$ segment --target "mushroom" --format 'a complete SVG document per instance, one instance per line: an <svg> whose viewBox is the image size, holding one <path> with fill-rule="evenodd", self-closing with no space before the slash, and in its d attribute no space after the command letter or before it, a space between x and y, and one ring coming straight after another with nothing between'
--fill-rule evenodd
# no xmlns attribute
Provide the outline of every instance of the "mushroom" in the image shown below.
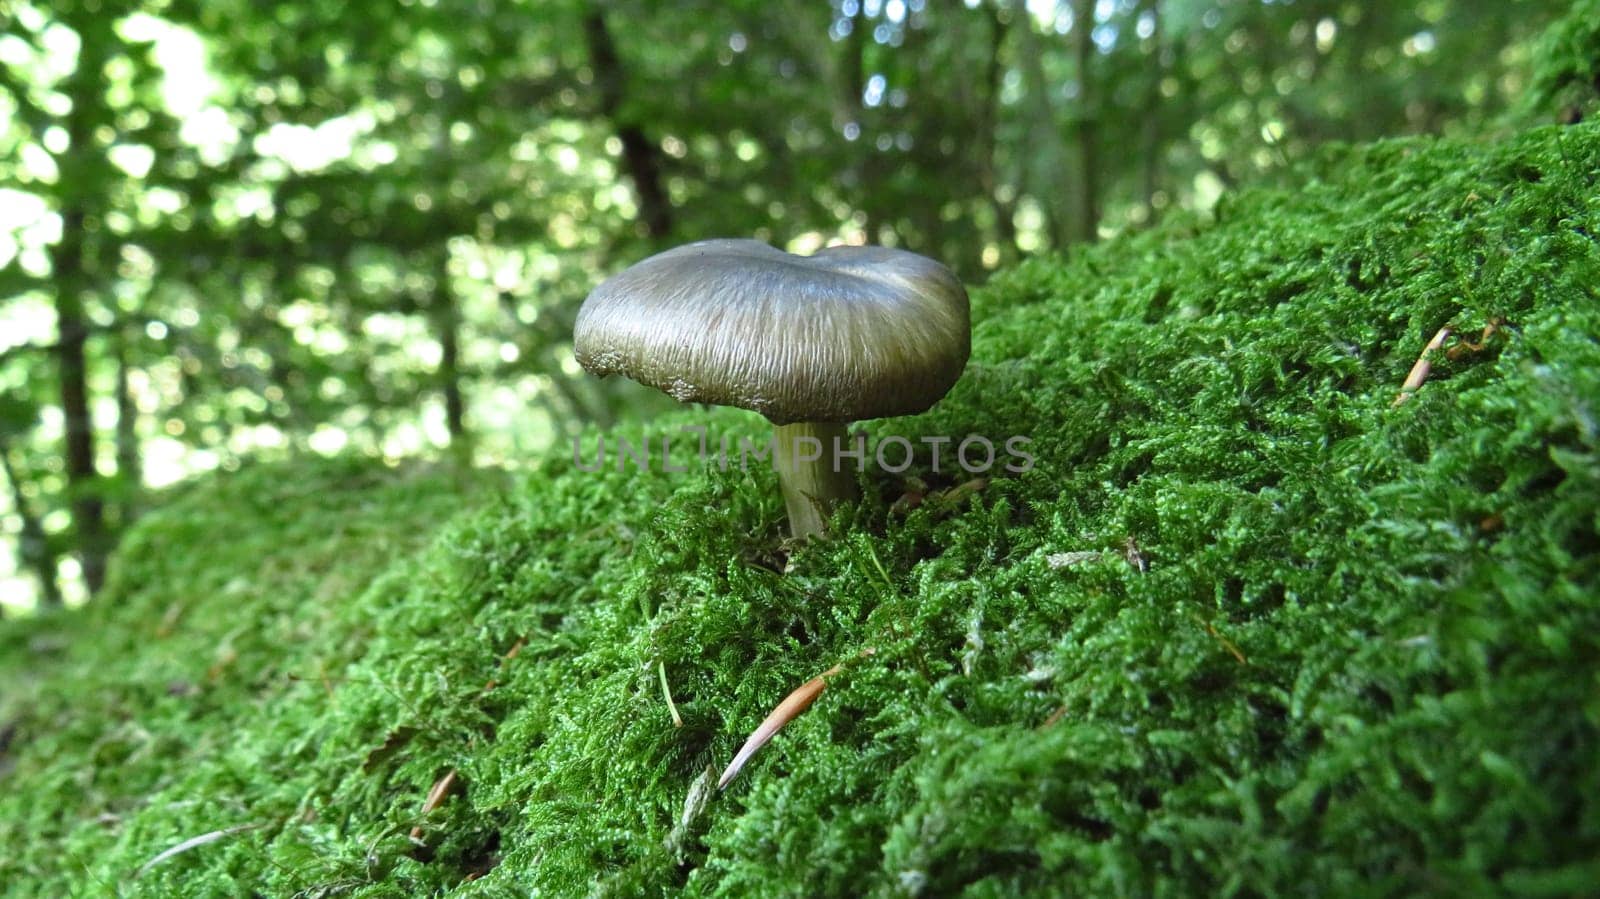
<svg viewBox="0 0 1600 899"><path fill-rule="evenodd" d="M941 263L906 251L879 247L832 246L811 256L797 256L753 240L718 239L697 242L655 255L606 280L589 294L577 315L574 340L575 357L586 370L601 377L616 373L662 390L680 401L734 406L759 412L774 424L773 455L794 537L822 532L833 507L857 497L856 477L840 464L841 455L863 462L865 450L848 452L847 422L923 412L942 397L960 376L970 352L969 299L960 281Z"/></svg>

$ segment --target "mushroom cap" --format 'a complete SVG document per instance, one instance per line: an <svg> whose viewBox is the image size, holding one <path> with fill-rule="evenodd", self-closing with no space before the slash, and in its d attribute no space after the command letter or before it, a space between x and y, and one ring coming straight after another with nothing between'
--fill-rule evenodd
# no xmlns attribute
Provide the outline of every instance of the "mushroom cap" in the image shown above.
<svg viewBox="0 0 1600 899"><path fill-rule="evenodd" d="M576 359L586 370L603 377L617 372L681 400L733 406L759 411L774 423L851 421L923 412L945 394L960 376L970 352L969 304L965 288L950 270L932 259L901 250L879 247L832 246L806 258L751 240L718 239L695 242L648 258L603 282L588 295L577 316L574 341Z"/></svg>

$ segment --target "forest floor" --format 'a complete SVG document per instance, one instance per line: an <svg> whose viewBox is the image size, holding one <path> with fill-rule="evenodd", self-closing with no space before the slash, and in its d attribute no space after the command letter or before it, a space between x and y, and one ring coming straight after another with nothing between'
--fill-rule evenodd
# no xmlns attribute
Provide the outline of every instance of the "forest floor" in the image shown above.
<svg viewBox="0 0 1600 899"><path fill-rule="evenodd" d="M582 472L563 451L518 476L338 460L266 466L194 482L139 524L118 553L105 597L81 612L0 629L0 883L9 896L111 895L735 895L1286 894L1581 894L1600 880L1600 124L1577 124L1484 141L1399 140L1330 150L1297 171L1294 190L1254 189L1227 197L1212 219L1179 220L1060 259L1027 262L975 292L974 359L954 392L927 415L868 424L871 437L1029 436L1034 468L976 479L950 466L863 474L866 500L837 518L834 538L795 548L782 541L782 505L770 471ZM706 787L767 713L795 688L837 664L825 690L719 793ZM621 436L672 435L693 424L735 437L760 433L755 415L691 410ZM1402 383L1435 338L1428 376L1400 402Z"/></svg>

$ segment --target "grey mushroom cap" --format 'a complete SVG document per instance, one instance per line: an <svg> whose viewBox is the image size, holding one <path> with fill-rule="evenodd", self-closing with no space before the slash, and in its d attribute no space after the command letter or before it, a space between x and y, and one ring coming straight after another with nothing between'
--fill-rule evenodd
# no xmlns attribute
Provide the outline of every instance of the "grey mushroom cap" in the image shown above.
<svg viewBox="0 0 1600 899"><path fill-rule="evenodd" d="M684 400L757 410L775 423L842 422L919 413L939 400L960 376L970 353L969 303L965 289L953 273L938 262L910 252L882 247L833 246L808 257L791 254L753 240L706 240L654 255L603 282L584 300L575 325L575 356L584 369L601 376L618 373Z"/></svg>

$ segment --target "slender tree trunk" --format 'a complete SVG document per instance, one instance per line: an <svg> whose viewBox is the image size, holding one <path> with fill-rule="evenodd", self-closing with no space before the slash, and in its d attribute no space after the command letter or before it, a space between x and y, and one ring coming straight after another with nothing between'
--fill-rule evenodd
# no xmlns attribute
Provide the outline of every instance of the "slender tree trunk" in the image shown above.
<svg viewBox="0 0 1600 899"><path fill-rule="evenodd" d="M985 81L986 94L984 98L983 131L984 146L980 159L980 180L996 221L996 237L1000 250L1000 258L1003 263L1013 260L1017 253L1014 196L1011 202L1001 198L1000 189L998 150L999 144L998 133L1001 110L1001 88L1005 70L1002 55L1010 25L997 6L989 6L990 52Z"/></svg>
<svg viewBox="0 0 1600 899"><path fill-rule="evenodd" d="M142 480L142 462L137 431L138 409L131 392L129 360L125 334L118 334L115 352L116 376L116 396L118 415L116 427L116 450L117 472L121 485L117 519L119 526L126 527L138 518Z"/></svg>
<svg viewBox="0 0 1600 899"><path fill-rule="evenodd" d="M863 97L865 89L865 57L868 20L859 6L850 20L851 30L842 43L839 90L839 127L853 121L860 127L863 111Z"/></svg>
<svg viewBox="0 0 1600 899"><path fill-rule="evenodd" d="M276 416L276 424L288 437L291 450L298 455L306 450L306 436L313 424L300 401L296 382L297 373L285 358L289 351L276 346L272 354L265 374L268 386L275 387L282 398L278 401L288 411L281 416Z"/></svg>
<svg viewBox="0 0 1600 899"><path fill-rule="evenodd" d="M1141 10L1149 12L1153 24L1150 81L1144 112L1141 135L1140 193L1146 213L1146 223L1154 222L1156 215L1154 199L1159 187L1164 146L1162 130L1163 115L1161 85L1166 75L1166 49L1163 42L1160 0L1147 0Z"/></svg>
<svg viewBox="0 0 1600 899"><path fill-rule="evenodd" d="M626 115L625 104L627 75L601 8L595 5L585 15L584 28L589 57L594 69L602 113L610 121L622 145L623 161L639 197L640 217L649 238L658 241L663 239L671 232L672 216L670 200L664 188L660 150L648 138L639 124Z"/></svg>
<svg viewBox="0 0 1600 899"><path fill-rule="evenodd" d="M431 254L433 291L419 302L439 344L440 359L435 376L444 404L451 449L470 459L471 454L470 437L465 424L465 405L461 383L460 360L460 312L452 286L449 267L450 255L448 244L442 242ZM459 92L453 86L446 86L439 107L439 126L435 135L433 152L438 171L451 171L455 166L449 135L450 128L457 119L461 104Z"/></svg>
<svg viewBox="0 0 1600 899"><path fill-rule="evenodd" d="M4 475L9 485L12 496L12 504L21 521L21 531L19 537L19 556L23 564L33 569L36 578L40 581L41 597L46 606L60 606L62 599L57 574L58 561L39 516L35 514L31 504L23 489L21 479L11 460L9 445L0 437L0 474Z"/></svg>
<svg viewBox="0 0 1600 899"><path fill-rule="evenodd" d="M458 320L452 299L447 297L444 301L448 307L442 313L440 325L440 337L441 353L440 374L448 428L453 444L467 442L468 436L465 424L465 412L459 367Z"/></svg>
<svg viewBox="0 0 1600 899"><path fill-rule="evenodd" d="M83 577L91 594L103 584L107 538L100 474L96 466L94 436L88 382L87 344L88 326L79 288L84 279L82 236L84 213L81 208L68 208L63 213L63 236L54 260L58 277L55 308L59 335L55 353L65 434L64 460Z"/></svg>
<svg viewBox="0 0 1600 899"><path fill-rule="evenodd" d="M447 426L452 446L467 447L470 438L465 423L465 405L461 382L459 342L460 318L455 298L450 288L445 264L441 263L436 274L436 288L432 301L432 310L436 335L439 342L441 353L437 376L445 406Z"/></svg>
<svg viewBox="0 0 1600 899"><path fill-rule="evenodd" d="M898 243L913 251L956 262L965 251L976 248L970 246L973 241L965 241L969 246L953 246L947 236L950 230L941 211L941 203L924 199L920 202L897 203L898 221L903 223ZM901 44L889 61L896 64L892 84L907 76L900 74L909 68L911 85L935 84L941 76L935 54L926 51L927 39L934 29L930 27L914 27L916 17L908 17L903 23ZM872 151L880 173L919 165L913 153L892 142L888 150L879 150L875 139ZM946 102L961 103L961 96L953 96ZM895 122L886 119L887 130L892 130ZM971 135L969 139L981 142L981 135ZM933 12L924 12L923 16L933 16Z"/></svg>
<svg viewBox="0 0 1600 899"><path fill-rule="evenodd" d="M1072 239L1081 242L1094 242L1098 235L1098 171L1096 91L1090 70L1095 50L1093 38L1095 0L1073 0L1073 44L1075 71L1079 87L1074 129L1076 144L1077 178L1072 219Z"/></svg>
<svg viewBox="0 0 1600 899"><path fill-rule="evenodd" d="M538 395L547 403L549 408L562 424L562 433L568 433L581 426L579 423L592 418L579 398L575 393L563 373L558 370L547 376L551 382L548 390L540 388Z"/></svg>
<svg viewBox="0 0 1600 899"><path fill-rule="evenodd" d="M64 463L78 553L84 582L91 595L103 586L109 543L101 481L97 466L91 399L88 383L88 320L83 297L92 280L85 224L104 184L101 159L93 148L93 133L105 116L102 77L103 65L116 41L108 15L80 11L66 21L81 39L76 68L61 87L73 103L65 121L70 148L59 160L58 194L63 233L52 259L56 321L59 338L54 352L64 429Z"/></svg>
<svg viewBox="0 0 1600 899"><path fill-rule="evenodd" d="M584 388L581 393L574 380L561 371L560 366L551 366L549 376L553 392L560 397L563 403L574 411L575 417L589 420L602 428L609 428L616 419L610 407L606 386L591 378L585 379Z"/></svg>
<svg viewBox="0 0 1600 899"><path fill-rule="evenodd" d="M1051 245L1058 250L1071 240L1070 222L1073 211L1067 198L1070 187L1061 182L1059 174L1068 163L1068 154L1059 123L1060 117L1050 96L1050 81L1045 71L1043 41L1037 32L1030 13L1018 11L1022 19L1018 31L1022 44L1022 68L1033 119L1028 149L1033 175L1029 189L1037 200L1044 217L1046 229Z"/></svg>
<svg viewBox="0 0 1600 899"><path fill-rule="evenodd" d="M558 438L564 439L573 433L576 420L575 416L563 413L549 394L540 390L533 399L543 410L549 419L553 428L557 433Z"/></svg>
<svg viewBox="0 0 1600 899"><path fill-rule="evenodd" d="M882 220L874 186L879 176L879 155L867 126L867 111L865 105L867 35L871 26L863 8L859 6L851 19L851 30L841 46L839 126L844 129L854 124L856 149L850 154L854 195L850 203L866 218L863 227L868 245L882 243Z"/></svg>

